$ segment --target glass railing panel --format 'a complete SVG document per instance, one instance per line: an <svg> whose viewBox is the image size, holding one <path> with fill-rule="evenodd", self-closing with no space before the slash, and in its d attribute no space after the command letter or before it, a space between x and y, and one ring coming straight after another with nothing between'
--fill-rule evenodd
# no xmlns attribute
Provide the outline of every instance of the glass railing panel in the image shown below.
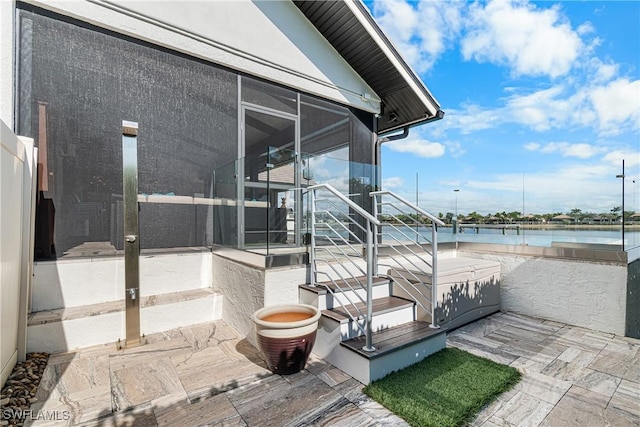
<svg viewBox="0 0 640 427"><path fill-rule="evenodd" d="M624 237L623 241L622 202L622 188L617 195L603 196L600 208L588 208L593 202L589 200L583 200L570 193L559 202L554 202L551 197L558 201L564 197L548 190L549 200L540 199L543 190L522 188L518 191L497 191L491 199L487 195L479 196L481 190L450 187L446 189L432 187L419 192L419 206L439 216L447 225L439 228L439 242L467 242L550 247L568 247L618 251L622 249L629 250L640 246L640 215L635 214L640 210L640 195L632 180L625 176L624 202L625 206ZM417 199L416 187L406 189L407 198ZM485 209L487 205L505 207L499 211ZM457 227L453 224L457 216ZM567 205L576 207L568 210ZM524 181L529 181L525 174Z"/></svg>

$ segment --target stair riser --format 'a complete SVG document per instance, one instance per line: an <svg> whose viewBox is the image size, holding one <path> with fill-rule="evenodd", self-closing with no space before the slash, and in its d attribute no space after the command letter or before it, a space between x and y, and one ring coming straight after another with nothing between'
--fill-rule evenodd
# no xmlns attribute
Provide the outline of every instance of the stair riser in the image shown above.
<svg viewBox="0 0 640 427"><path fill-rule="evenodd" d="M366 292L362 290L356 293L349 291L342 294L340 292L333 295L327 291L326 294L320 294L304 289L300 289L299 294L299 302L316 306L321 310L324 310L338 307L343 304L349 304L353 302L357 302L364 301L366 297ZM378 285L373 287L372 299L390 296L389 285Z"/></svg>
<svg viewBox="0 0 640 427"><path fill-rule="evenodd" d="M415 316L413 307L406 307L383 313L375 314L372 319L372 329L374 332L394 326L413 321ZM339 325L338 329L340 334L341 340L345 340L357 337L363 335L362 331L352 319L345 322L341 323L333 319L323 316L320 321L324 324L334 323ZM364 321L360 319L360 324L364 326ZM329 326L329 328L333 330L336 326Z"/></svg>
<svg viewBox="0 0 640 427"><path fill-rule="evenodd" d="M114 301L125 298L124 261L122 257L48 261L34 263L33 299L32 306L33 311L42 311L68 307L76 307ZM140 256L140 296L145 296L190 290L210 287L213 282L213 269L211 252L198 253L145 255Z"/></svg>
<svg viewBox="0 0 640 427"><path fill-rule="evenodd" d="M404 368L420 361L432 354L446 347L446 334L443 333L398 350L387 355L372 359L368 359L336 343L336 334L329 330L323 329L318 331L313 353L322 358L362 383L367 384L378 379L382 378L390 373ZM333 342L334 345L326 345Z"/></svg>
<svg viewBox="0 0 640 427"><path fill-rule="evenodd" d="M27 333L27 352L40 352L57 353L85 347L103 344L114 343L126 337L125 328L125 311L120 311L98 315L28 326ZM212 294L207 297L173 303L143 307L140 314L140 333L145 335L222 319L222 295Z"/></svg>

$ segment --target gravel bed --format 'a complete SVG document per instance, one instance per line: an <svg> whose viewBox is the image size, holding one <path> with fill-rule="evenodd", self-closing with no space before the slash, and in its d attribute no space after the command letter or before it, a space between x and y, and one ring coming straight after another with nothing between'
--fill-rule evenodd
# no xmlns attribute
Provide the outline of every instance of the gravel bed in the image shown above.
<svg viewBox="0 0 640 427"><path fill-rule="evenodd" d="M0 393L0 426L22 426L29 413L30 406L37 401L36 394L38 387L49 358L49 354L45 353L29 353L25 362L17 363Z"/></svg>

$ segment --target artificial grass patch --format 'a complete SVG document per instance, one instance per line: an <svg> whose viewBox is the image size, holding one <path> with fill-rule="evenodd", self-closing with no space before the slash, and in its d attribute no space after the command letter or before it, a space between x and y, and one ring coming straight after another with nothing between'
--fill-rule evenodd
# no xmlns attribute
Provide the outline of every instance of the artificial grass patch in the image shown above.
<svg viewBox="0 0 640 427"><path fill-rule="evenodd" d="M463 425L471 420L480 409L519 381L521 374L514 368L499 364L455 348L446 348L411 366L391 374L366 386L364 392L413 426L420 427L435 426L439 427Z"/></svg>

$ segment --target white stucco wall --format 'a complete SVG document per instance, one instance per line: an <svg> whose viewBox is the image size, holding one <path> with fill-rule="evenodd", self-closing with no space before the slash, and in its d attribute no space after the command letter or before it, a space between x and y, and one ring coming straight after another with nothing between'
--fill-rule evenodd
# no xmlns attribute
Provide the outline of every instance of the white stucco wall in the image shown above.
<svg viewBox="0 0 640 427"><path fill-rule="evenodd" d="M265 306L269 305L299 302L299 285L306 283L307 272L305 266L286 267L269 269L259 266L237 262L232 258L213 253L213 259L214 279L213 290L222 293L224 300L222 314L224 321L235 329L242 335L246 336L249 342L255 345L254 328L252 316L255 311Z"/></svg>
<svg viewBox="0 0 640 427"><path fill-rule="evenodd" d="M224 300L223 304L222 317L226 323L235 329L242 335L246 336L249 341L255 345L255 340L253 336L253 327L251 316L256 310L264 306L265 274L264 268L241 263L213 253L213 269L214 273L213 290L222 293Z"/></svg>
<svg viewBox="0 0 640 427"><path fill-rule="evenodd" d="M624 335L625 331L627 266L621 265L573 260L542 258L500 254L475 254L467 252L459 252L458 256L475 257L501 262L501 309L619 335Z"/></svg>
<svg viewBox="0 0 640 427"><path fill-rule="evenodd" d="M238 70L371 112L380 112L380 99L374 92L320 34L296 7L290 1L266 1L254 2L247 0L223 1L144 1L121 0L111 1L63 0L26 0L31 4L82 20L86 22Z"/></svg>
<svg viewBox="0 0 640 427"><path fill-rule="evenodd" d="M35 263L32 308L34 312L65 307L75 307L124 299L124 259L119 257L51 261ZM210 287L212 283L212 259L210 251L201 253L145 255L140 256L140 296L147 296Z"/></svg>

